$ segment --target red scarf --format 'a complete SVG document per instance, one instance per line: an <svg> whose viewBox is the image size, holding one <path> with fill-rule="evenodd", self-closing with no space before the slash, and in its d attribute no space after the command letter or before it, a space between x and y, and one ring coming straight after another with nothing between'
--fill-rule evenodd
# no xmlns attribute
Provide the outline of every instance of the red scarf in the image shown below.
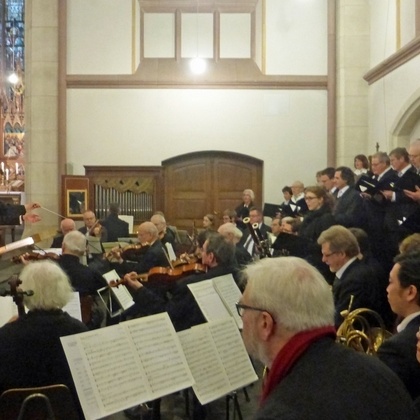
<svg viewBox="0 0 420 420"><path fill-rule="evenodd" d="M320 339L320 338L328 336L335 337L336 329L332 326L328 326L301 332L292 337L279 352L274 360L265 380L263 385L263 389L260 404L262 405L278 383L289 373L294 364L308 347L314 342Z"/></svg>

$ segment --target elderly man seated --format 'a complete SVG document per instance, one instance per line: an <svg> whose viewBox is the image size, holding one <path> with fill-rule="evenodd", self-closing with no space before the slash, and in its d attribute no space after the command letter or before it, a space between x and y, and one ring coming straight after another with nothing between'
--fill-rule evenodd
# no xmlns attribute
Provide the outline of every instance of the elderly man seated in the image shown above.
<svg viewBox="0 0 420 420"><path fill-rule="evenodd" d="M260 407L253 419L380 419L417 419L418 415L404 386L390 369L378 360L345 347L335 342L334 315L334 304L329 286L318 271L302 259L294 257L283 257L263 260L246 268L248 282L245 291L237 307L243 321L243 339L248 352L267 366L268 372L262 392Z"/></svg>

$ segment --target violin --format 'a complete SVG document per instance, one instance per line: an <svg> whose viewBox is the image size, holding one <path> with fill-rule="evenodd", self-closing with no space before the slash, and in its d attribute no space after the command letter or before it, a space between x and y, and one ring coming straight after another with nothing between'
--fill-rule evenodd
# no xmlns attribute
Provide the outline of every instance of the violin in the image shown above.
<svg viewBox="0 0 420 420"><path fill-rule="evenodd" d="M88 231L88 236L99 237L101 236L103 226L99 223L99 220L97 220L94 224Z"/></svg>
<svg viewBox="0 0 420 420"><path fill-rule="evenodd" d="M51 252L37 253L39 252L26 252L26 253L18 255L12 257L11 261L16 264L22 263L22 258L27 261L38 261L48 259L48 260L57 261L61 258L58 254Z"/></svg>
<svg viewBox="0 0 420 420"><path fill-rule="evenodd" d="M135 278L142 283L146 283L154 285L165 285L173 283L178 280L182 278L190 275L196 273L204 273L207 271L207 267L201 264L195 263L187 264L182 266L174 268L166 267L154 267L150 269L148 273L138 274ZM109 284L110 287L117 287L121 284L126 284L126 280L123 278L117 281L111 281Z"/></svg>

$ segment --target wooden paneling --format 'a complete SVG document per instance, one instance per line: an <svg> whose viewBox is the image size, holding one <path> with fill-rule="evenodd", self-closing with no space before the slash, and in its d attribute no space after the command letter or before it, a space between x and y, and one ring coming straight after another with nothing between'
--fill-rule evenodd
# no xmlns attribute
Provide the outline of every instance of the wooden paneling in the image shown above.
<svg viewBox="0 0 420 420"><path fill-rule="evenodd" d="M197 227L201 227L202 219L205 214L209 213L216 214L220 220L223 211L228 208L233 209L240 204L243 190L247 188L253 189L257 197L256 204L261 206L262 198L262 174L263 162L258 159L235 153L215 151L207 151L188 154L169 159L163 162L165 193L165 214L168 221L179 228L191 231L194 220Z"/></svg>

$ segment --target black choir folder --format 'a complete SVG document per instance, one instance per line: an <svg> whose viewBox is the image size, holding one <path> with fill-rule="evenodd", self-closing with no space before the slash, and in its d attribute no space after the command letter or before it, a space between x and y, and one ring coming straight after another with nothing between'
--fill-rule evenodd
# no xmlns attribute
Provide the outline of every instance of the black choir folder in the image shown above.
<svg viewBox="0 0 420 420"><path fill-rule="evenodd" d="M60 337L67 358L84 414L87 420L94 420L107 416L138 404L152 400L192 386L200 402L204 404L258 380L245 349L235 321L230 317L197 326L177 334L166 312L112 326L71 336Z"/></svg>

